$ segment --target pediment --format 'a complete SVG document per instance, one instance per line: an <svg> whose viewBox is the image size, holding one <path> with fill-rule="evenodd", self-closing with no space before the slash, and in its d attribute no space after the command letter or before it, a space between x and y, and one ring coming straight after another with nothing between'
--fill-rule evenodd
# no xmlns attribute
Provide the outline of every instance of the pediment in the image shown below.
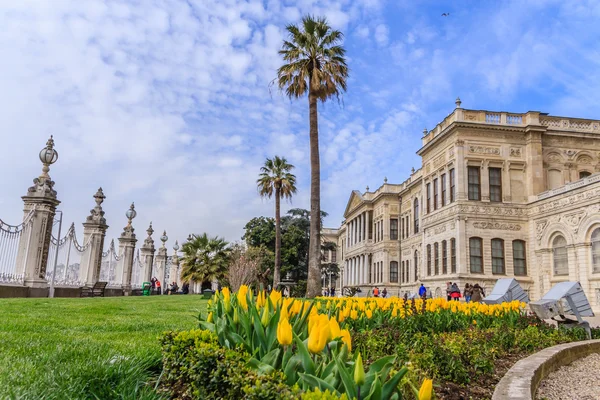
<svg viewBox="0 0 600 400"><path fill-rule="evenodd" d="M364 199L360 192L356 190L354 190L351 194L344 213L344 217L347 218L351 211L355 209L361 205L364 201Z"/></svg>

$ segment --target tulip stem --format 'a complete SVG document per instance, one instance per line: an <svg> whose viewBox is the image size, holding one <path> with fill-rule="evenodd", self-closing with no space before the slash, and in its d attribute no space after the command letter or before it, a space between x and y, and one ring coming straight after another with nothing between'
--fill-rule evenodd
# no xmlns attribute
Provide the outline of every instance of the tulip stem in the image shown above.
<svg viewBox="0 0 600 400"><path fill-rule="evenodd" d="M359 400L361 399L360 387L359 385L357 389L358 399Z"/></svg>

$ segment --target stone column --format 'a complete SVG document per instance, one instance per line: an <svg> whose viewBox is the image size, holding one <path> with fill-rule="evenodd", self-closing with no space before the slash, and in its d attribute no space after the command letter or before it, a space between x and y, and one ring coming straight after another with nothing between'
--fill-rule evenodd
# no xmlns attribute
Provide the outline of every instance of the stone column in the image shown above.
<svg viewBox="0 0 600 400"><path fill-rule="evenodd" d="M141 262L143 263L143 267L142 282L150 282L152 277L152 273L154 258L155 249L154 245L154 241L151 237L154 231L152 227L151 221L149 227L147 230L148 236L145 240L143 245L140 249Z"/></svg>
<svg viewBox="0 0 600 400"><path fill-rule="evenodd" d="M480 195L482 201L490 201L489 184L489 160L484 160L480 169Z"/></svg>
<svg viewBox="0 0 600 400"><path fill-rule="evenodd" d="M168 238L165 230L160 238L162 245L158 250L156 257L156 266L157 264L156 275L157 279L159 280L162 288L164 288L165 284L165 272L167 257L167 250L165 245Z"/></svg>
<svg viewBox="0 0 600 400"><path fill-rule="evenodd" d="M365 212L366 230L366 238L368 241L369 237L370 223L371 223L370 218L370 212L368 211Z"/></svg>
<svg viewBox="0 0 600 400"><path fill-rule="evenodd" d="M164 288L165 286L165 292L167 286L174 282L178 282L179 280L179 263L178 254L179 246L177 240L175 244L173 247L174 252L172 257L169 275L169 281L165 283Z"/></svg>
<svg viewBox="0 0 600 400"><path fill-rule="evenodd" d="M48 174L50 165L58 160L58 154L54 149L54 142L52 136L38 156L43 163L42 174L33 180L34 185L28 188L27 194L21 197L24 203L24 223L27 219L29 225L24 231L20 239L18 251L16 274L24 276L24 284L37 290L34 296L47 296L48 283L46 279L46 269L48 262L48 253L51 240L53 224L56 208L61 203L57 198L57 193L53 188L55 183Z"/></svg>
<svg viewBox="0 0 600 400"><path fill-rule="evenodd" d="M102 188L99 188L94 197L96 204L83 224L84 228L83 235L83 245L87 246L84 251L81 258L80 275L85 281L86 286L91 287L99 280L105 236L108 226L104 217L104 212L101 205L106 197L104 196Z"/></svg>
<svg viewBox="0 0 600 400"><path fill-rule="evenodd" d="M131 283L132 271L135 248L137 241L132 224L132 220L137 214L134 208L134 204L132 203L130 208L125 215L128 217L128 223L118 240L119 242L119 253L121 258L118 265L117 272L121 274L122 278L121 282L123 291L126 296L131 294Z"/></svg>
<svg viewBox="0 0 600 400"><path fill-rule="evenodd" d="M467 192L468 186L468 175L467 166L464 157L465 150L464 147L465 145L464 140L459 139L455 143L456 159L456 165L454 169L455 180L456 190L456 195L455 200L467 200L468 196Z"/></svg>

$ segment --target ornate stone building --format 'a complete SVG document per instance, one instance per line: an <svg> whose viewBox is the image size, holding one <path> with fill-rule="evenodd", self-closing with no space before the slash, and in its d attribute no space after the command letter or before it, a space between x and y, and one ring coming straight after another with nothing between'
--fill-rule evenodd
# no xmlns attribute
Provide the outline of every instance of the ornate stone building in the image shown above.
<svg viewBox="0 0 600 400"><path fill-rule="evenodd" d="M360 286L364 295L375 286L385 287L394 295L415 292L422 282L434 296L445 296L446 281L457 282L462 289L466 283L478 283L490 290L499 277L515 277L534 300L539 298L557 282L571 280L580 282L595 310L600 310L600 147L600 121L558 117L532 111L522 114L463 109L458 98L455 110L431 131L425 131L418 153L423 165L401 184L385 183L375 191L352 191L344 215L345 219L338 231L338 255L342 271L339 287Z"/></svg>

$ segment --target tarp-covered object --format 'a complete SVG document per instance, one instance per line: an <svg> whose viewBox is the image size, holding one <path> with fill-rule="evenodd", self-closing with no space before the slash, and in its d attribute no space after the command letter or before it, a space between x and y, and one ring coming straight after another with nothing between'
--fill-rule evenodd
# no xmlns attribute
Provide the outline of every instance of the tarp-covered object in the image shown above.
<svg viewBox="0 0 600 400"><path fill-rule="evenodd" d="M498 279L491 293L481 301L487 304L499 304L505 302L510 302L516 300L527 303L529 302L529 298L527 294L520 285L516 279L512 278L501 278L503 279Z"/></svg>

